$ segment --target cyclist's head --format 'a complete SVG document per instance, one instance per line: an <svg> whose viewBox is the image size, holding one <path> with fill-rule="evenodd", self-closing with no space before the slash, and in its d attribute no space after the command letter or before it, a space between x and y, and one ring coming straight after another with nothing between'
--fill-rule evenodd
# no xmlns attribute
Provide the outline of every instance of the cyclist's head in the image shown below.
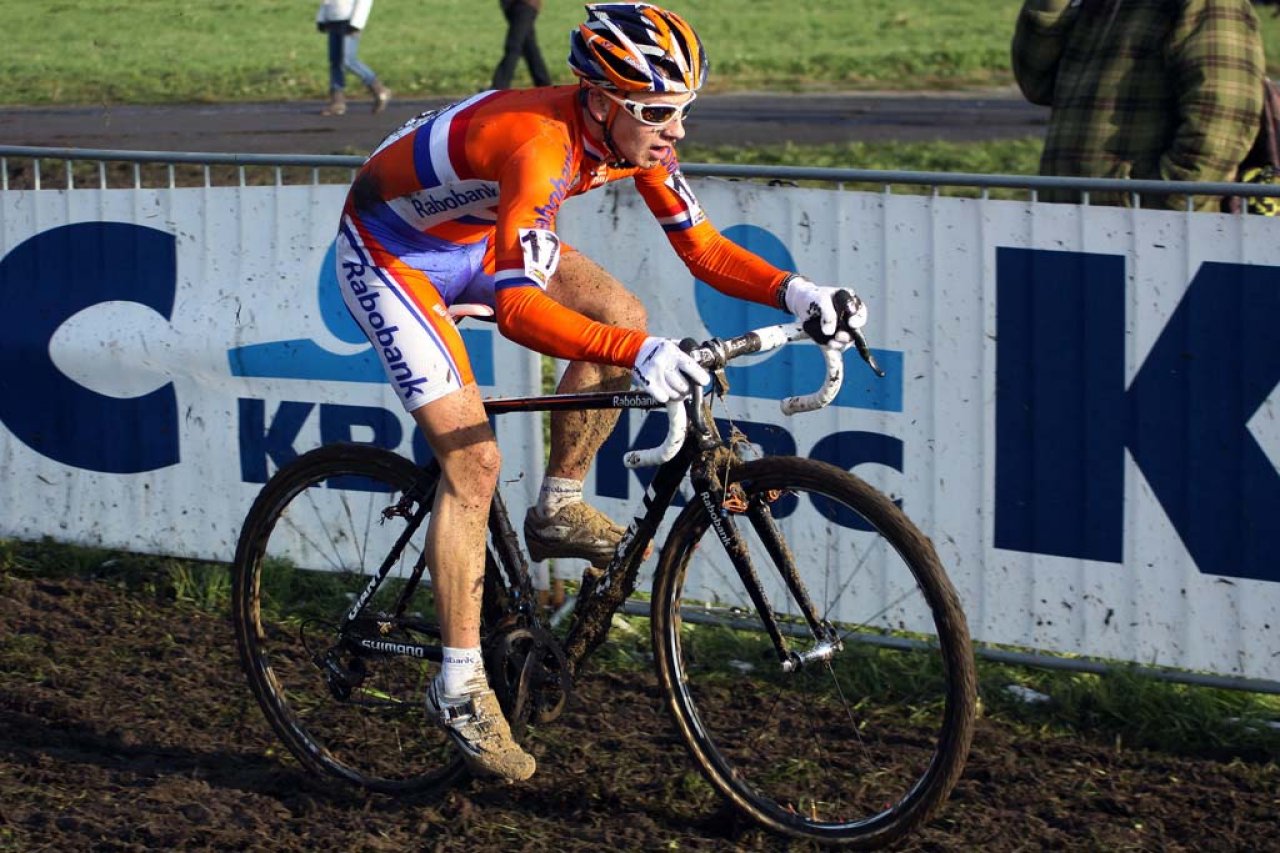
<svg viewBox="0 0 1280 853"><path fill-rule="evenodd" d="M570 66L575 74L588 83L622 92L651 92L670 93L697 92L705 81L710 66L696 32L679 15L647 3L596 3L586 5L587 20L571 34Z"/></svg>

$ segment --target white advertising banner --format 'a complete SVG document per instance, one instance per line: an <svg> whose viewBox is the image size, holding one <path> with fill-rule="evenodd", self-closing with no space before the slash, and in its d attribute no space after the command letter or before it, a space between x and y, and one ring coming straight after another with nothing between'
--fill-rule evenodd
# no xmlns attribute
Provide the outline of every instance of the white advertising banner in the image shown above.
<svg viewBox="0 0 1280 853"><path fill-rule="evenodd" d="M777 398L816 387L823 369L815 347L796 346L731 371L728 413L766 452L810 455L850 469L893 496L932 539L961 594L976 640L1280 682L1280 563L1269 556L1280 527L1280 430L1274 393L1280 374L1280 223L1273 219L835 191L695 179L691 186L713 222L733 240L820 283L852 285L870 305L868 337L888 377L879 380L850 354L845 387L829 410L786 419ZM0 192L0 325L0 455L5 471L0 535L56 539L186 556L228 560L244 513L266 477L296 454L329 440L375 441L420 458L423 450L353 323L321 286L343 190L335 186ZM652 332L673 337L725 336L786 319L774 309L734 301L694 281L630 186L570 199L560 217L560 234L634 288L648 307ZM636 509L648 474L623 468L622 452L660 439L657 423L625 411L587 483L591 499L623 521ZM486 394L523 394L539 390L538 359L480 326L465 332ZM506 488L537 489L543 448L536 415L498 418ZM517 525L523 513L519 492L508 494Z"/></svg>
<svg viewBox="0 0 1280 853"><path fill-rule="evenodd" d="M268 476L302 452L333 441L375 442L422 461L429 453L331 282L335 276L332 243L346 190L335 186L298 187L40 191L0 193L0 325L5 326L0 386L0 452L4 473L0 535L58 540L179 556L230 561L243 517ZM539 382L539 356L507 342L487 323L466 320L462 326L478 382L491 395L525 394ZM508 415L497 422L513 504L538 482L522 475L542 463L539 415Z"/></svg>
<svg viewBox="0 0 1280 853"><path fill-rule="evenodd" d="M888 376L878 380L850 353L845 388L829 410L790 418L779 415L777 397L816 386L822 370L815 354L786 350L747 370L731 371L733 421L775 425L768 450L820 457L857 473L891 495L932 538L963 599L974 636L981 641L1280 681L1280 563L1271 554L1280 530L1280 428L1275 391L1280 375L1280 222L1274 219L774 187L704 179L692 184L711 221L737 242L820 283L851 285L869 304L868 338ZM673 337L733 334L783 318L768 308L738 304L693 281L633 191L572 198L560 222L562 236L579 247L599 247L598 260L645 296L652 332ZM640 480L615 461L641 427L632 414L596 465L600 503L620 515L637 499Z"/></svg>

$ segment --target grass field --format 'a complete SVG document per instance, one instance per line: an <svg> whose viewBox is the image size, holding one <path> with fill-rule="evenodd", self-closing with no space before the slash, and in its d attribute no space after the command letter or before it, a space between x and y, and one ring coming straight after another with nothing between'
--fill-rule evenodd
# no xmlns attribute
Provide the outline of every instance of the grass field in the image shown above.
<svg viewBox="0 0 1280 853"><path fill-rule="evenodd" d="M138 103L316 98L327 90L326 43L312 23L316 3L278 0L227 0L215 4L193 0L133 0L128 4L103 4L97 0L45 0L39 3L11 4L4 10L10 45L0 56L0 104ZM713 63L713 89L891 89L954 88L1010 84L1009 43L1020 0L878 0L745 2L741 0L685 0L670 3L699 29ZM494 0L377 0L360 54L400 95L462 94L486 87L501 50L505 24ZM548 0L538 21L539 41L556 79L568 82L566 36L583 16L581 3ZM1273 69L1280 58L1280 21L1266 8L1260 14Z"/></svg>
<svg viewBox="0 0 1280 853"><path fill-rule="evenodd" d="M911 142L854 142L818 145L779 144L746 148L700 145L694 138L681 144L681 159L686 162L793 166L998 174L1036 174L1042 143L1036 138L960 143L941 141ZM929 192L928 188L902 187L901 192ZM1017 194L992 191L992 197L1000 197Z"/></svg>

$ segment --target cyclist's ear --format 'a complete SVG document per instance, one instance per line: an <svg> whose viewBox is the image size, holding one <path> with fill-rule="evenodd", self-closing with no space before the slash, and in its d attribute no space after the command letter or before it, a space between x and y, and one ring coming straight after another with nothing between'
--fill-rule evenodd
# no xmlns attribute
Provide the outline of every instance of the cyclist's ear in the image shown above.
<svg viewBox="0 0 1280 853"><path fill-rule="evenodd" d="M590 118L598 123L603 124L607 117L608 106L603 104L604 98L594 86L586 86L584 101L585 111Z"/></svg>

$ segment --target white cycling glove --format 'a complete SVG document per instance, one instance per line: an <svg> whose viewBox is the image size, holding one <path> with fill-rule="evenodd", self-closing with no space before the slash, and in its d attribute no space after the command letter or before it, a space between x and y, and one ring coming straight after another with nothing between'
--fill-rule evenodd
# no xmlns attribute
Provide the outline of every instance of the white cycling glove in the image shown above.
<svg viewBox="0 0 1280 853"><path fill-rule="evenodd" d="M710 375L696 360L682 350L675 340L649 336L643 344L636 359L633 372L637 385L663 403L684 398L690 394L693 388L705 385L710 382Z"/></svg>
<svg viewBox="0 0 1280 853"><path fill-rule="evenodd" d="M852 342L851 332L864 326L868 318L868 312L862 300L851 289L819 286L799 275L792 275L785 286L783 297L786 309L802 322L817 318L820 335L810 325L805 328L820 344L838 351L846 349ZM849 296L836 296L842 293Z"/></svg>

